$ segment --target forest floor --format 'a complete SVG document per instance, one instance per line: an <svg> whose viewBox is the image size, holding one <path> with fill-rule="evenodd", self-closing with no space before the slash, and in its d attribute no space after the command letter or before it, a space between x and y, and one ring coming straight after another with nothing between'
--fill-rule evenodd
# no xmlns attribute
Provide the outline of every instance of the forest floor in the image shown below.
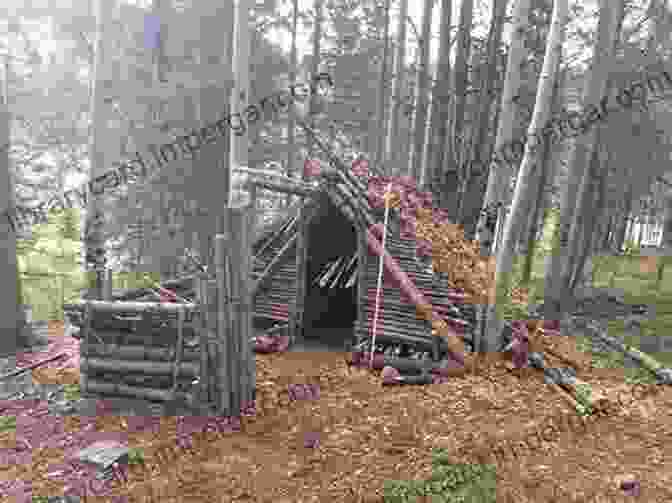
<svg viewBox="0 0 672 503"><path fill-rule="evenodd" d="M582 364L576 375L621 404L602 417L580 417L563 394L546 384L538 370L512 370L510 363L498 358L484 362L477 374L453 379L448 383L425 386L383 387L379 376L347 365L344 353L301 352L257 356L258 409L256 415L243 418L240 432L196 434L193 449L182 450L176 446L176 417L161 417L158 431L129 431L127 416L100 416L95 419L96 431L122 433L132 448L142 449L144 462L130 465L126 480L113 482L113 494L128 495L128 502L261 502L286 503L309 502L412 502L416 499L402 497L433 477L432 454L438 448L451 463L490 463L496 468L496 502L593 502L644 501L648 503L672 501L672 387L649 384L627 384L623 369L596 368L592 355L579 350L573 337L554 337L553 346ZM64 483L47 476L50 466L64 462L64 451L55 449L34 449L30 463L0 466L0 479L31 480L33 495L63 495ZM42 383L77 382L78 370L52 368L33 371L35 380ZM287 384L319 384L320 394L318 400L290 401ZM619 487L621 477L632 476L642 483L639 497L625 495ZM17 444L14 433L0 433L0 448ZM65 428L75 431L80 427L78 416L65 417ZM51 338L63 337L62 324L52 324ZM307 435L320 439L317 446L307 447L304 442ZM455 501L428 497L417 501ZM463 501L495 501L491 499L467 499ZM95 501L112 501L108 496Z"/></svg>

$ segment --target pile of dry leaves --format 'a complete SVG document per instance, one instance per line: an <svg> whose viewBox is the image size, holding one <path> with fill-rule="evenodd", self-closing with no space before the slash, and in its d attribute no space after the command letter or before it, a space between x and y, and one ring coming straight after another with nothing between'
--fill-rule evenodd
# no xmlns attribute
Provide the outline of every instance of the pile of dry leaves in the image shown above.
<svg viewBox="0 0 672 503"><path fill-rule="evenodd" d="M382 387L379 376L367 370L348 367L344 353L292 353L257 355L257 381L259 385L259 407L256 416L242 418L241 432L197 434L192 450L181 450L176 447L176 417L161 417L159 431L128 432L127 418L111 416L97 417L96 426L99 431L127 432L129 446L143 448L145 463L131 466L126 480L116 483L115 494L129 494L129 502L153 501L170 502L381 502L385 480L427 479L431 471L431 447L445 447L457 462L486 462L496 464L498 502L592 502L629 501L621 494L617 481L629 475L641 483L641 502L672 502L672 391L666 387L627 385L620 371L593 369L589 359L574 347L572 339L555 337L538 343L580 363L578 377L603 390L620 405L607 416L579 418L564 395L545 384L540 373L530 369L515 369L499 355L486 358L476 374L429 386ZM3 467L0 476L32 479L34 494L58 494L63 486L47 478L48 465L59 462L62 452L36 452L30 465ZM321 393L317 400L292 401L287 389L290 384L318 384ZM77 418L69 418L67 428L77 428Z"/></svg>

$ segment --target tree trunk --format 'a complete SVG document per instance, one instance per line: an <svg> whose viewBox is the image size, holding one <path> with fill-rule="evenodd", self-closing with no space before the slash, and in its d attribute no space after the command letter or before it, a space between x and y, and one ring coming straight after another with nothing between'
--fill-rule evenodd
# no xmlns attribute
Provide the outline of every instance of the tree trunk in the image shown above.
<svg viewBox="0 0 672 503"><path fill-rule="evenodd" d="M517 0L515 8L511 43L509 48L506 75L501 100L497 137L495 142L494 155L498 156L503 147L510 144L514 133L514 121L518 107L516 98L521 95L521 71L527 52L525 45L526 34L529 24L529 18L530 0ZM495 227L489 217L490 213L496 209L499 204L503 204L505 197L513 172L513 166L493 162L490 168L486 192L476 230L476 239L481 243L481 250L484 255L491 255L493 246Z"/></svg>
<svg viewBox="0 0 672 503"><path fill-rule="evenodd" d="M292 37L290 53L290 63L289 72L290 88L293 89L296 82L297 56L297 43L298 9L298 0L292 0L293 9L292 18ZM294 114L289 114L288 127L288 149L286 163L287 176L291 178L294 164L296 151L295 140L295 130L296 126ZM292 196L287 193L286 200L286 206L290 205Z"/></svg>
<svg viewBox="0 0 672 503"><path fill-rule="evenodd" d="M528 131L528 139L514 193L510 214L506 220L501 249L497 254L495 280L494 303L489 305L486 326L486 337L477 349L482 352L498 351L502 344L503 319L499 310L508 301L511 275L515 252L515 246L519 239L526 215L529 210L531 199L536 193L533 186L535 169L539 169L542 151L541 146L541 133L550 117L553 93L555 85L569 11L568 0L555 0L542 71L539 80L534 111Z"/></svg>
<svg viewBox="0 0 672 503"><path fill-rule="evenodd" d="M387 71L389 56L390 7L391 0L385 0L384 32L383 51L380 73L380 77L378 93L378 128L377 126L378 141L376 151L376 157L378 165L384 166L388 160L385 155L386 135L387 131L386 122L388 98L387 87L388 82L387 75Z"/></svg>
<svg viewBox="0 0 672 503"><path fill-rule="evenodd" d="M646 222L647 220L645 215L642 215L639 219L639 225L637 241L637 249L641 248L641 244L642 244L644 232L646 226Z"/></svg>
<svg viewBox="0 0 672 503"><path fill-rule="evenodd" d="M250 44L249 25L252 0L238 0L234 8L233 66L234 87L231 97L231 110L235 113L244 114L244 110L248 106L250 85L249 72ZM231 135L230 164L232 169L238 166L248 168L248 160L249 138L246 134L238 135L231 128ZM228 193L226 200L228 204L230 197Z"/></svg>
<svg viewBox="0 0 672 503"><path fill-rule="evenodd" d="M315 23L312 44L312 54L310 70L311 74L311 78L318 75L319 71L321 56L321 43L322 35L323 13L323 0L314 0L314 9ZM310 98L309 116L311 127L315 128L316 125L315 116L317 112L319 98L314 93ZM313 143L309 142L308 150L311 157L313 150Z"/></svg>
<svg viewBox="0 0 672 503"><path fill-rule="evenodd" d="M111 38L109 34L109 28L112 23L112 14L116 9L116 0L96 0L94 7L96 22L96 39L94 49L94 65L92 75L93 81L91 97L91 111L92 123L89 146L90 170L90 181L105 173L107 164L105 157L104 138L108 128L108 121L111 116L110 107L105 101L104 89L107 81L111 80L109 73L111 68L110 61ZM103 232L104 219L99 198L104 195L100 192L92 192L91 185L87 185L87 205L85 229L86 262L90 292L90 296L102 300L104 277L106 264L105 257L105 244Z"/></svg>
<svg viewBox="0 0 672 503"><path fill-rule="evenodd" d="M197 94L194 120L200 125L219 120L228 108L232 113L242 112L249 98L249 35L247 13L243 5L237 7L230 3L225 3L223 7L213 4L202 3L198 7L201 21L198 27L197 57L201 90ZM214 248L213 235L224 230L224 220L226 209L231 204L231 172L235 167L248 165L248 135L236 136L232 127L229 135L213 143L204 145L195 159L194 169L199 176L201 190L198 199L194 201L202 215L194 219L197 223L198 248L205 265L213 268ZM205 75L216 72L224 84L205 82ZM232 87L227 83L235 77ZM240 0L244 3L249 0Z"/></svg>
<svg viewBox="0 0 672 503"><path fill-rule="evenodd" d="M406 43L406 30L408 10L408 0L400 0L400 5L399 22L397 32L397 46L394 69L393 92L392 90L393 98L391 116L388 122L389 130L388 129L386 148L386 157L389 161L390 167L387 174L394 175L399 175L405 170L406 150L403 146L407 143L400 133L401 128L406 69L405 65Z"/></svg>
<svg viewBox="0 0 672 503"><path fill-rule="evenodd" d="M476 125L476 132L470 150L470 156L469 173L460 213L459 220L468 239L474 239L478 217L478 212L482 206L487 180L487 173L483 159L489 158L492 143L488 138L489 129L492 122L491 118L492 110L496 95L494 91L497 81L498 50L501 43L502 34L507 4L507 0L494 0L492 18L487 45L487 68L481 84L481 91L479 95L479 107Z"/></svg>
<svg viewBox="0 0 672 503"><path fill-rule="evenodd" d="M542 216L544 213L544 197L547 184L551 174L552 166L552 154L551 141L549 136L544 136L543 151L538 178L536 199L533 203L534 207L532 212L531 223L527 231L527 237L526 256L523 266L521 283L529 286L532 278L532 272L536 251L537 239L536 237L539 230L539 224L543 228L544 222ZM556 81L551 102L551 111L558 97L558 79Z"/></svg>
<svg viewBox="0 0 672 503"><path fill-rule="evenodd" d="M21 283L18 272L18 263L16 251L16 241L20 223L15 220L14 189L10 173L9 150L11 143L10 131L11 115L7 108L8 98L6 94L8 73L6 70L3 79L4 83L0 106L0 144L4 146L0 151L0 223L2 239L0 246L3 251L3 258L0 262L0 275L3 279L5 293L1 304L0 327L0 357L5 357L16 353L22 324L22 315L19 308L22 303L21 294ZM8 69L9 65L5 63L4 68Z"/></svg>
<svg viewBox="0 0 672 503"><path fill-rule="evenodd" d="M426 181L429 186L433 188L432 192L436 196L440 195L438 189L441 184L441 176L445 153L446 138L448 133L448 120L450 104L450 60L451 36L452 0L442 0L441 7L440 42L436 76L432 92L431 119L427 150L427 174Z"/></svg>
<svg viewBox="0 0 672 503"><path fill-rule="evenodd" d="M580 254L571 268L571 279L568 291L568 294L572 294L583 278L583 274L584 268L590 256L594 246L595 230L600 219L603 206L599 179L604 176L600 171L605 167L601 161L601 148L598 146L594 151L589 168L590 186L586 193L585 201L583 202L584 212L588 212L591 216L581 229L581 239L576 241L581 244L580 249L574 252ZM595 204L587 204L593 200Z"/></svg>
<svg viewBox="0 0 672 503"><path fill-rule="evenodd" d="M580 255L585 247L584 238L591 236L597 216L594 214L595 208L595 182L598 175L599 177L600 159L599 152L600 134L599 129L596 132L594 149L586 171L584 174L576 199L577 203L577 209L576 218L570 233L573 237L570 241L567 273L568 281L566 294L569 296L572 292L571 284L577 268L580 264L581 260ZM586 214L590 217L587 220L583 218Z"/></svg>
<svg viewBox="0 0 672 503"><path fill-rule="evenodd" d="M614 233L612 246L614 251L618 254L622 249L626 240L626 236L629 225L628 225L631 220L631 215L633 203L633 197L631 191L627 189L625 196L622 217L617 221L616 228Z"/></svg>
<svg viewBox="0 0 672 503"><path fill-rule="evenodd" d="M434 0L425 0L423 12L423 19L421 40L419 40L420 50L420 56L418 64L417 81L413 130L413 141L410 164L410 175L420 182L423 171L423 155L426 136L428 99L427 101L429 74L428 76L431 38L431 23L433 4Z"/></svg>
<svg viewBox="0 0 672 503"><path fill-rule="evenodd" d="M587 132L576 138L570 157L568 180L562 191L558 239L554 241L553 249L545 276L547 281L544 290L546 297L545 306L547 310L544 317L551 320L559 319L560 312L564 312L565 301L570 301L567 297L569 254L575 234L570 236L575 215L576 197L581 185L581 181L588 168L595 145L597 128L589 128ZM597 106L605 94L610 69L621 22L623 15L623 0L611 1L602 0L596 45L592 68L586 86L584 102L588 106ZM578 229L574 226L574 233Z"/></svg>
<svg viewBox="0 0 672 503"><path fill-rule="evenodd" d="M657 272L657 287L659 287L664 275L664 270L672 255L672 189L668 187L665 188L663 203L664 204L663 225L661 247L663 252L661 257L659 258Z"/></svg>
<svg viewBox="0 0 672 503"><path fill-rule="evenodd" d="M468 82L468 63L470 58L471 40L471 33L473 18L473 0L462 0L460 8L460 25L456 51L452 90L454 107L452 117L452 122L444 160L445 178L441 192L441 207L445 209L450 220L457 221L459 216L459 194L461 183L464 177L461 172L463 168L463 154L466 150L467 138L465 125L466 93Z"/></svg>

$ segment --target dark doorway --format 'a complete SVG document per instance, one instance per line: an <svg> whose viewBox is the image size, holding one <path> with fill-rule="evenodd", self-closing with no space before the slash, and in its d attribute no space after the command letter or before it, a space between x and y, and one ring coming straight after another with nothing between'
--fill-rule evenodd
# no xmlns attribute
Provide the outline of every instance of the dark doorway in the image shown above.
<svg viewBox="0 0 672 503"><path fill-rule="evenodd" d="M309 224L307 275L303 338L319 342L334 348L342 350L346 341L352 339L357 313L357 259L357 234L354 227L324 195L323 200L318 213Z"/></svg>

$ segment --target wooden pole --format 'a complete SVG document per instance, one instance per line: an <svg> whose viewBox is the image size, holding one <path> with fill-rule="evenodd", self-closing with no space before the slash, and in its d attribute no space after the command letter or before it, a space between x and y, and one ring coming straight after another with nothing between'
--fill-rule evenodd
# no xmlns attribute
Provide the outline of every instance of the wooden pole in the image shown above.
<svg viewBox="0 0 672 503"><path fill-rule="evenodd" d="M152 311L176 312L183 308L189 312L196 311L200 308L198 304L192 303L179 304L175 303L141 302L118 302L94 301L77 301L70 305L76 307L90 305L93 311L103 313L134 312L141 313L148 310Z"/></svg>
<svg viewBox="0 0 672 503"><path fill-rule="evenodd" d="M217 410L221 409L221 396L219 392L219 376L217 371L219 359L219 347L217 337L217 287L216 282L208 282L206 285L207 290L208 308L208 340L207 353L209 373L208 380L209 393L213 404Z"/></svg>
<svg viewBox="0 0 672 503"><path fill-rule="evenodd" d="M240 231L238 235L238 242L240 246L241 261L239 270L240 292L240 305L239 314L241 322L239 339L241 348L241 360L242 364L241 383L242 401L247 404L251 403L254 398L254 389L256 385L256 367L254 354L250 340L253 334L252 314L253 308L250 285L250 275L252 267L251 251L251 238L255 216L255 210L248 208L235 211L240 212Z"/></svg>
<svg viewBox="0 0 672 503"><path fill-rule="evenodd" d="M200 310L199 336L200 352L200 366L199 385L200 391L199 400L200 404L212 402L215 398L211 396L209 384L210 380L209 375L211 371L208 364L209 358L209 329L207 321L208 317L207 278L205 274L200 274L196 286L197 298Z"/></svg>
<svg viewBox="0 0 672 503"><path fill-rule="evenodd" d="M296 285L297 293L293 303L289 329L290 345L294 344L300 334L304 319L306 287L307 249L308 244L307 237L308 229L307 216L304 208L300 208L299 213L298 229L296 237Z"/></svg>
<svg viewBox="0 0 672 503"><path fill-rule="evenodd" d="M183 351L184 318L184 309L180 309L178 312L178 334L175 352L174 368L172 377L173 379L173 384L171 392L174 398L177 390L178 382L178 375L182 361Z"/></svg>
<svg viewBox="0 0 672 503"><path fill-rule="evenodd" d="M368 289L367 271L368 263L368 247L366 243L365 229L360 226L357 232L358 240L358 277L357 282L358 288L357 297L358 301L357 320L357 324L362 327L366 326L367 317ZM359 337L354 336L357 346L362 342Z"/></svg>
<svg viewBox="0 0 672 503"><path fill-rule="evenodd" d="M110 302L112 301L113 283L113 277L111 269L106 269L104 296L103 295L104 300Z"/></svg>
<svg viewBox="0 0 672 503"><path fill-rule="evenodd" d="M240 278L242 265L241 248L238 238L241 231L241 225L240 212L229 208L225 238L226 246L226 289L227 293L226 306L228 323L227 332L227 338L229 345L229 374L231 409L231 416L240 417L243 397L241 393L241 375L248 370L243 367L241 360L241 315L240 308L242 303Z"/></svg>
<svg viewBox="0 0 672 503"><path fill-rule="evenodd" d="M229 325L230 319L229 305L226 299L231 293L228 287L227 269L226 265L227 259L226 255L227 235L218 233L215 237L215 264L217 291L217 336L218 356L217 369L218 392L217 409L219 414L228 415L232 413L231 392L231 363L233 359L230 353L229 342L226 337L230 335ZM224 226L228 231L229 220L227 211L224 220Z"/></svg>
<svg viewBox="0 0 672 503"><path fill-rule="evenodd" d="M81 340L82 343L80 347L80 365L88 363L89 359L87 350L89 343L89 336L92 329L92 310L91 306L88 302L85 307L84 318L84 328ZM86 372L80 369L80 390L83 394L87 392L87 381L88 381Z"/></svg>

